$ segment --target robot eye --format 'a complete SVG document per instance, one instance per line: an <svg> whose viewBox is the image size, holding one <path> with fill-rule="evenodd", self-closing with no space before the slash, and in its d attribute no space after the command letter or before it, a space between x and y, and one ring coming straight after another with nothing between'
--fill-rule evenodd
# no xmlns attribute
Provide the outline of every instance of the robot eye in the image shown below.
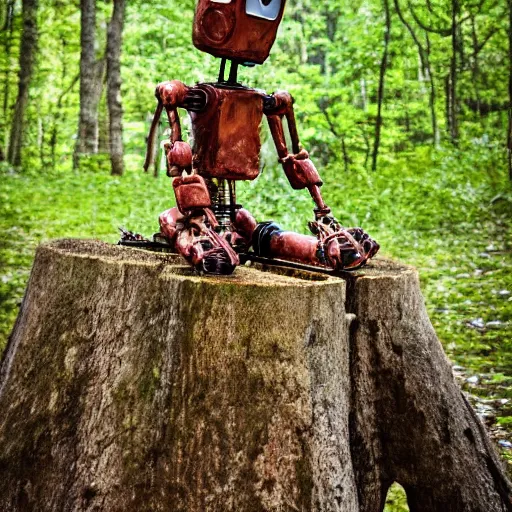
<svg viewBox="0 0 512 512"><path fill-rule="evenodd" d="M282 0L246 0L246 13L255 17L264 19L272 21L277 19L281 10Z"/></svg>

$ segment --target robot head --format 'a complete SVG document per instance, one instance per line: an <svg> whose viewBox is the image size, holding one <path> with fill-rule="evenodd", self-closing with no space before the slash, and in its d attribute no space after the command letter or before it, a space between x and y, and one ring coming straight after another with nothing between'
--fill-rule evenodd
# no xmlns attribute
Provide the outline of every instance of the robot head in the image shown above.
<svg viewBox="0 0 512 512"><path fill-rule="evenodd" d="M193 44L199 49L215 56L243 62L248 62L260 64L265 61L275 40L278 27L281 21L286 0L198 0L195 15L193 29Z"/></svg>

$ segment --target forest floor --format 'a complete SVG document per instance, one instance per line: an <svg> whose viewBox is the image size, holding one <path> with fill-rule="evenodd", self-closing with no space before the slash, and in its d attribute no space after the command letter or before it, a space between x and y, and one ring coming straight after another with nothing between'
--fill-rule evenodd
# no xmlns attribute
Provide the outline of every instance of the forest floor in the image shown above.
<svg viewBox="0 0 512 512"><path fill-rule="evenodd" d="M381 159L379 172L373 173L357 167L346 174L333 166L322 170L324 198L344 225L360 225L381 243L381 256L395 258L418 268L430 317L463 388L471 394L472 403L489 428L504 457L512 470L512 234L512 188L506 177L504 153L490 148L475 147L467 151L417 151L398 160ZM141 157L128 155L128 170L123 177L112 177L100 169L79 173L68 170L15 171L5 166L0 169L0 353L4 347L18 311L29 274L36 246L44 240L65 237L96 238L111 242L117 242L119 225L148 236L157 230L157 215L174 203L170 181L163 175L157 180L141 171ZM238 200L260 220L274 219L285 228L306 232L312 203L304 191L292 191L279 169L265 169L259 180L239 185ZM388 511L406 510L400 491L390 496Z"/></svg>

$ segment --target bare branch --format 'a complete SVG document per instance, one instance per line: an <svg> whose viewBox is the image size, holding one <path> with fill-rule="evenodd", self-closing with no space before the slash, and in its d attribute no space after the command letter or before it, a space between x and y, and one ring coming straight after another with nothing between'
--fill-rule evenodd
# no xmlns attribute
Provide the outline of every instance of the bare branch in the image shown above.
<svg viewBox="0 0 512 512"><path fill-rule="evenodd" d="M436 33L444 37L448 37L451 36L451 28L437 28L433 26L428 25L421 20L416 13L413 6L411 1L408 0L408 5L411 12L412 16L417 24L424 30L432 33Z"/></svg>

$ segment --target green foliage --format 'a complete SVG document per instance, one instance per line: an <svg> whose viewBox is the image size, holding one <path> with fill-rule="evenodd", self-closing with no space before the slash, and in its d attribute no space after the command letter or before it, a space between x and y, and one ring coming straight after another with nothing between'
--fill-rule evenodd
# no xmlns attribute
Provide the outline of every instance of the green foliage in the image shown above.
<svg viewBox="0 0 512 512"><path fill-rule="evenodd" d="M408 512L408 508L406 504L406 497L404 489L396 483L391 486L388 492L386 505L383 512Z"/></svg>
<svg viewBox="0 0 512 512"><path fill-rule="evenodd" d="M264 65L241 71L241 78L245 83L271 91L281 88L288 88L295 95L303 142L317 159L324 163L342 160L341 138L344 138L344 163L355 170L367 165L374 137L378 80L384 37L384 16L381 0L333 2L302 0L289 4L272 55ZM449 141L446 123L446 82L453 53L452 42L446 31L450 26L451 0L412 1L397 0L391 3L391 40L386 74L381 151L383 158L433 144L432 115L436 116L441 141ZM52 0L39 6L40 39L36 73L31 86L24 156L25 167L68 166L77 126L80 16L76 1ZM179 79L189 84L216 79L219 61L194 49L191 38L194 2L131 2L127 7L122 63L125 123L141 123L154 108L154 84L167 79ZM462 145L478 139L483 144L504 147L506 140L506 111L508 72L507 16L503 2L462 2L457 19L458 26L457 75L458 112ZM6 5L14 1L13 31L0 30L0 67L3 73L1 94L8 106L0 124L0 145L5 151L16 92L21 10L20 0L3 0L0 14L5 18ZM104 55L105 31L112 3L98 2L98 56ZM425 70L417 43L421 46L431 68ZM435 93L435 105L430 107L431 78ZM137 151L143 151L144 139L137 138Z"/></svg>

